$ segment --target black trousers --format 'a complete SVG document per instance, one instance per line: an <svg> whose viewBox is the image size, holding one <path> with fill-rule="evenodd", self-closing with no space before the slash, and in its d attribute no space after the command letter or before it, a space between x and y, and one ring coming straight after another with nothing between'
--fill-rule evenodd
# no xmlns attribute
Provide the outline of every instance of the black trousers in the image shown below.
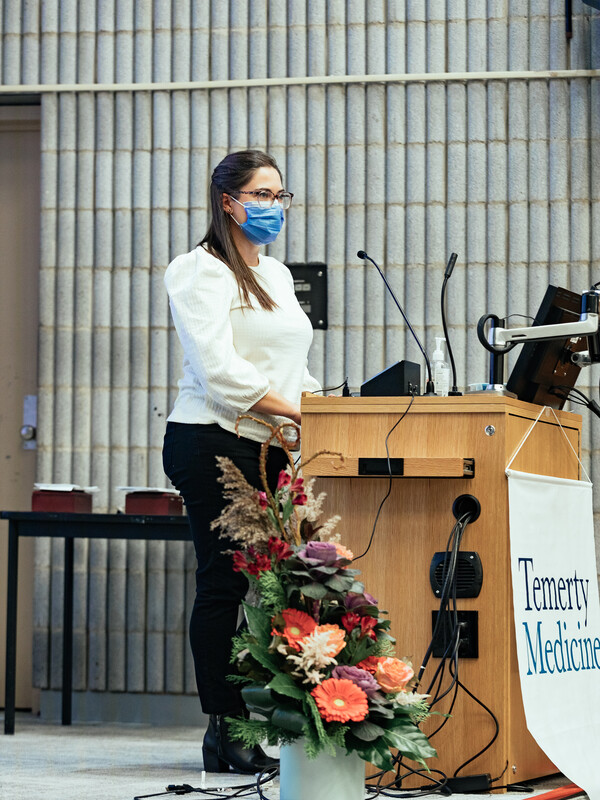
<svg viewBox="0 0 600 800"><path fill-rule="evenodd" d="M204 425L168 422L164 441L163 463L166 474L181 494L185 502L197 558L196 593L189 631L197 684L202 709L207 715L228 713L243 707L238 686L226 679L235 670L229 663L232 638L236 632L239 606L248 589L247 578L232 570L232 557L222 551L236 548L231 541L219 537L219 531L210 531L210 523L219 515L225 504L222 484L216 480L221 474L216 464L215 456L227 456L242 472L249 483L257 489L262 489L259 473L260 444L228 432L216 424ZM286 453L280 448L271 446L267 463L267 475L271 491L275 489L279 472L287 463Z"/></svg>

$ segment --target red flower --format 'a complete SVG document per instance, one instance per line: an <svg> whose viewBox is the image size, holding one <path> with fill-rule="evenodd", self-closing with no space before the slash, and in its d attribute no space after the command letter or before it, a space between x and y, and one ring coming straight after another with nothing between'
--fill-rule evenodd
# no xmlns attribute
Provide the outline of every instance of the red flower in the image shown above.
<svg viewBox="0 0 600 800"><path fill-rule="evenodd" d="M281 470L279 474L277 486L277 491L286 486L289 486L291 482L291 478L289 474L285 470Z"/></svg>
<svg viewBox="0 0 600 800"><path fill-rule="evenodd" d="M361 634L361 638L366 635L372 639L377 639L376 634L373 629L377 624L378 620L376 618L369 616L365 616L360 619Z"/></svg>
<svg viewBox="0 0 600 800"><path fill-rule="evenodd" d="M258 576L261 571L267 571L271 569L271 561L269 555L258 553L254 547L249 547L248 551L248 555L251 560L248 560L242 551L236 551L233 555L233 570L237 572L245 571L254 576Z"/></svg>
<svg viewBox="0 0 600 800"><path fill-rule="evenodd" d="M289 487L289 491L293 493L304 493L304 478L297 478Z"/></svg>
<svg viewBox="0 0 600 800"><path fill-rule="evenodd" d="M307 500L307 498L306 494L302 493L295 495L292 500L292 504L295 505L305 505Z"/></svg>
<svg viewBox="0 0 600 800"><path fill-rule="evenodd" d="M288 543L279 538L272 536L268 542L268 550L271 555L275 555L278 562L288 558L294 553Z"/></svg>
<svg viewBox="0 0 600 800"><path fill-rule="evenodd" d="M349 633L356 627L361 624L361 617L354 612L349 612L342 616L341 621L342 625L346 630Z"/></svg>
<svg viewBox="0 0 600 800"><path fill-rule="evenodd" d="M267 571L271 569L271 561L269 556L261 553L257 553L254 547L249 547L249 553L255 562L249 566L248 570L250 574L257 575L261 571Z"/></svg>
<svg viewBox="0 0 600 800"><path fill-rule="evenodd" d="M248 562L244 555L241 551L236 551L233 555L233 571L238 572L248 569Z"/></svg>
<svg viewBox="0 0 600 800"><path fill-rule="evenodd" d="M371 674L374 675L380 662L384 660L384 657L369 656L356 664L356 667L365 670Z"/></svg>
<svg viewBox="0 0 600 800"><path fill-rule="evenodd" d="M269 504L266 492L262 491L258 491L255 495L259 505L262 509L266 509Z"/></svg>
<svg viewBox="0 0 600 800"><path fill-rule="evenodd" d="M269 557L265 554L255 554L255 559L253 563L249 563L246 569L248 573L255 576L259 575L261 571L267 571L271 569L271 562Z"/></svg>

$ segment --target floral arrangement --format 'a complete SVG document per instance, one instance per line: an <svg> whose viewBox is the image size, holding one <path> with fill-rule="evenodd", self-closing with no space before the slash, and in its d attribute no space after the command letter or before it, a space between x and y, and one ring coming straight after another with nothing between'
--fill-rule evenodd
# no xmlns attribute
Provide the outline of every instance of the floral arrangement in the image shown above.
<svg viewBox="0 0 600 800"><path fill-rule="evenodd" d="M234 568L248 577L251 589L244 605L248 628L234 639L232 658L240 674L231 678L244 684L242 695L249 710L263 719L229 719L231 734L250 746L266 740L269 744L286 744L303 736L309 758L324 750L335 752L335 746L358 753L361 758L385 770L394 768L390 748L397 748L403 756L425 765L425 759L437 754L417 724L429 715L426 696L414 692L415 677L411 663L394 655L394 641L389 632L390 624L357 577L359 571L352 568L353 554L341 544L335 531L340 516L318 524L325 495L313 496L313 481L305 482L294 465L290 450L298 444L299 429L291 423L276 428L269 425L271 434L261 449L260 466L264 492L253 489L229 459L218 458L228 505L213 525L238 548L233 553ZM290 468L280 473L275 494L269 490L266 477L267 448L276 438L288 453ZM296 443L285 440L283 428L295 429Z"/></svg>

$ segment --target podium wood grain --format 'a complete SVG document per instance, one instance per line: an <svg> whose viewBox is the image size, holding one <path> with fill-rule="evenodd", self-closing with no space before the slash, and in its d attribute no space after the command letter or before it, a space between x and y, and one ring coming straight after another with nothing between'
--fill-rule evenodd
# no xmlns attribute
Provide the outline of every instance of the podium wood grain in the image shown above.
<svg viewBox="0 0 600 800"><path fill-rule="evenodd" d="M479 597L458 600L458 609L478 611L479 659L459 659L459 680L494 712L501 727L495 743L482 755L460 771L461 775L490 773L493 779L505 773L499 784L521 781L557 772L527 731L519 683L512 603L506 465L539 412L541 407L500 396L471 395L453 398L415 398L410 410L388 438L389 456L438 466L438 474L466 459L474 459L474 477L393 477L392 491L382 511L370 550L358 563L366 587L389 613L399 656L410 657L417 671L432 636L431 614L439 606L428 579L433 553L444 550L454 522L452 503L461 494L473 494L481 503L481 517L467 527L460 549L478 551L483 565L483 584ZM302 461L323 449L343 453L344 465L331 456L321 456L304 469L305 477L317 476L315 490L328 492L324 513L343 515L339 527L343 543L359 556L367 547L377 509L388 488L388 478L352 477L358 458L386 458L385 437L407 408L410 398L325 398L308 395L302 400ZM581 417L567 412L556 412L563 431L550 410L546 409L511 466L521 471L578 479L580 468L574 451L580 453ZM450 775L491 740L495 727L489 714L460 689L450 719L433 741L440 758L429 765ZM423 692L440 661L431 658L421 686ZM440 724L440 716L427 722L428 733ZM449 712L450 695L435 710ZM420 778L405 785L420 785L425 782Z"/></svg>

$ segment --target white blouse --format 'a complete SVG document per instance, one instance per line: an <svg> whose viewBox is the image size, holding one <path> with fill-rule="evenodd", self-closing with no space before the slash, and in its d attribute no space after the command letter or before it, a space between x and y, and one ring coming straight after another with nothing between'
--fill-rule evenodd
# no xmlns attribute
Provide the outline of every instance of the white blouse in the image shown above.
<svg viewBox="0 0 600 800"><path fill-rule="evenodd" d="M299 404L302 391L320 391L320 385L307 371L307 357L313 336L311 323L295 297L292 277L287 267L274 258L259 255L259 264L253 270L265 290L278 306L272 311L263 310L251 294L252 307L244 307L233 272L222 262L200 246L191 252L175 258L168 267L164 278L174 322L184 352L183 377L179 382L179 393L168 421L205 424L217 423L226 430L234 431L237 417L246 412L270 390L274 390L293 403ZM264 441L269 433L264 426L249 420L241 420L239 430L241 435L256 441ZM276 425L289 419L251 412L255 416Z"/></svg>

